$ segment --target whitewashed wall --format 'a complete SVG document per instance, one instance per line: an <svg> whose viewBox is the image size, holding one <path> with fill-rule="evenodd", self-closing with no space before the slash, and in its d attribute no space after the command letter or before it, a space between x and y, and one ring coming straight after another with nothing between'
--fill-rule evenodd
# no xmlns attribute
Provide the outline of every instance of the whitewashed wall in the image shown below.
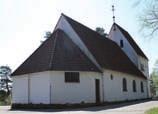
<svg viewBox="0 0 158 114"><path fill-rule="evenodd" d="M99 79L100 81L100 97L102 102L102 84L101 75L100 73L90 72L80 72L80 83L65 83L65 78L64 73L66 72L58 71L50 71L48 72L32 73L32 74L21 76L17 76L13 77L13 103L18 103L25 104L29 103L38 104L42 103L43 104L51 104L49 103L56 104L75 103L80 103L83 101L86 103L94 103L96 102L95 89L95 79ZM29 87L28 85L29 83Z"/></svg>
<svg viewBox="0 0 158 114"><path fill-rule="evenodd" d="M50 82L49 73L47 72L40 72L38 73L34 73L25 75L15 76L13 78L13 88L12 93L13 91L12 99L13 97L13 103L18 103L25 104L29 103L38 104L42 103L43 104L49 104L50 102Z"/></svg>
<svg viewBox="0 0 158 114"><path fill-rule="evenodd" d="M104 70L104 74L92 72L80 72L80 83L65 83L65 80L64 71L50 71L46 72L34 73L26 75L18 76L13 77L13 103L18 103L25 104L29 103L38 104L42 103L44 104L48 104L52 103L53 104L80 103L84 101L86 103L95 103L96 101L95 86L95 79L99 79L100 81L100 95L101 101L118 101L127 100L138 99L147 98L147 81L142 78L135 77L131 75L123 73L111 71L112 70ZM122 89L122 81L123 77L127 79L127 84L128 92L123 92ZM132 83L133 80L136 80L137 92L133 92ZM143 81L144 87L144 93L141 93L140 82ZM111 73L113 75L113 79L112 81L110 77Z"/></svg>
<svg viewBox="0 0 158 114"><path fill-rule="evenodd" d="M149 97L151 97L150 88L150 83L149 70L148 60L140 56L139 55L139 69L141 69L141 66L140 65L143 64L145 69L145 71L142 71L144 74L148 79L148 93Z"/></svg>
<svg viewBox="0 0 158 114"><path fill-rule="evenodd" d="M119 72L117 72L109 70L105 70L104 73L104 100L107 101L119 101L128 100L139 99L146 98L148 97L147 88L147 80L146 80L142 78L135 77L131 75ZM126 78L127 82L127 90L128 90L127 92L123 92L122 89L122 79L125 78ZM136 82L136 84L137 92L133 92L133 89L132 82L134 79ZM140 82L142 81L143 82L144 88L144 93L141 92ZM110 75L111 77L111 73L113 76L113 80L111 80Z"/></svg>
<svg viewBox="0 0 158 114"><path fill-rule="evenodd" d="M27 104L28 102L28 75L22 75L18 76L14 76L13 78L13 82L12 95L12 103L20 103Z"/></svg>
<svg viewBox="0 0 158 114"><path fill-rule="evenodd" d="M149 71L148 64L148 60L140 56L139 57L139 68L141 71L141 64L145 65L144 66L144 71L142 71L147 78L149 77Z"/></svg>
<svg viewBox="0 0 158 114"><path fill-rule="evenodd" d="M102 90L101 85L102 87L101 75L100 73L90 72L80 72L80 83L65 83L65 81L64 72L60 71L52 71L51 73L50 71L51 77L51 98L52 104L58 104L75 103L81 103L83 100L86 103L94 103L96 102L95 89L95 79L99 79L100 81L100 94L102 99Z"/></svg>
<svg viewBox="0 0 158 114"><path fill-rule="evenodd" d="M43 104L50 104L50 81L49 72L42 72L38 73L34 73L29 75L30 79L30 98L29 103L38 104L42 103Z"/></svg>
<svg viewBox="0 0 158 114"><path fill-rule="evenodd" d="M115 31L114 29L113 31L114 27L113 25L109 34L109 38L114 41L120 46L120 40L123 40L123 43L124 45L122 49L131 60L138 68L138 58L137 54L133 48L130 44L125 37L117 27L116 25L115 27Z"/></svg>

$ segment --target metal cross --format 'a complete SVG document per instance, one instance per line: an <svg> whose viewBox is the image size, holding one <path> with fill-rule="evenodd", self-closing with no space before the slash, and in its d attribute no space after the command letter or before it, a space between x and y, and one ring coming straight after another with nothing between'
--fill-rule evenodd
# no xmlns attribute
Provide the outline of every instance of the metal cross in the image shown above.
<svg viewBox="0 0 158 114"><path fill-rule="evenodd" d="M115 24L115 9L113 4L112 6L113 17L113 21Z"/></svg>

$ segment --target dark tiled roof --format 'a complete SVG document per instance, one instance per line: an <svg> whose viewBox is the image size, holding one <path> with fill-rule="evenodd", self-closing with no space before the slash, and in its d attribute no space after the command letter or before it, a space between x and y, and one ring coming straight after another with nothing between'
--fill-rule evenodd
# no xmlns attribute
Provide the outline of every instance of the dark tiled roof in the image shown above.
<svg viewBox="0 0 158 114"><path fill-rule="evenodd" d="M93 71L100 72L98 69L84 54L68 37L63 31L58 29L58 30L54 32L52 36L45 41L27 60L18 68L12 73L12 76L17 75L32 73L44 71L53 70L75 71Z"/></svg>
<svg viewBox="0 0 158 114"><path fill-rule="evenodd" d="M148 60L148 58L147 57L139 47L135 41L133 39L129 33L117 24L115 23L114 23L119 29L126 38L131 45L137 53L139 55L143 57Z"/></svg>
<svg viewBox="0 0 158 114"><path fill-rule="evenodd" d="M96 59L99 64L104 68L110 69L122 72L128 73L142 77L145 77L143 73L136 67L126 55L117 44L109 39L102 36L96 32L83 25L68 17L64 15L67 20L71 25L72 27L80 37L81 39L85 44L90 51Z"/></svg>
<svg viewBox="0 0 158 114"><path fill-rule="evenodd" d="M31 73L42 71L46 71L50 69L50 65L49 67L51 59L51 54L53 50L52 45L54 43L54 39L56 32L52 35L52 38L47 39L43 44L42 43L38 49L36 49L36 50L32 55L31 54L29 58L28 56L28 59L24 61L25 62L21 64L12 74L13 75L17 75Z"/></svg>
<svg viewBox="0 0 158 114"><path fill-rule="evenodd" d="M54 54L52 61L52 62L51 70L55 70L72 71L92 71L101 72L90 60L80 49L68 36L69 35L67 35L61 30L57 30L59 31L56 38L57 38Z"/></svg>
<svg viewBox="0 0 158 114"><path fill-rule="evenodd" d="M76 44L74 44L68 36L64 32L64 31L58 29L53 33L51 37L46 40L25 62L18 68L14 71L12 75L18 75L31 73L45 71L51 70L70 71L90 71L101 72L79 48ZM132 74L136 76L145 78L145 77L142 73L130 60L124 53L116 43L102 36L96 32L79 23L64 15L63 15L70 24L72 27L80 37L81 39L92 54L100 66L103 68L109 69L126 73Z"/></svg>

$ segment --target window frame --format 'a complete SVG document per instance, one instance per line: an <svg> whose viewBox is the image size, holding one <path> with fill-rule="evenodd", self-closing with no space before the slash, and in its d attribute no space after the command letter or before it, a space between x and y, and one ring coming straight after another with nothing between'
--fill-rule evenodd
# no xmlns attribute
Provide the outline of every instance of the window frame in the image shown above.
<svg viewBox="0 0 158 114"><path fill-rule="evenodd" d="M65 72L64 76L65 80L65 83L80 83L80 76L79 72Z"/></svg>
<svg viewBox="0 0 158 114"><path fill-rule="evenodd" d="M120 43L120 47L123 48L124 46L123 40L121 38Z"/></svg>
<svg viewBox="0 0 158 114"><path fill-rule="evenodd" d="M112 74L110 76L111 81L112 80L114 79L114 78Z"/></svg>
<svg viewBox="0 0 158 114"><path fill-rule="evenodd" d="M142 93L144 93L144 85L142 81L140 82L141 92Z"/></svg>
<svg viewBox="0 0 158 114"><path fill-rule="evenodd" d="M133 92L137 92L137 86L135 85L137 85L135 80L132 81Z"/></svg>
<svg viewBox="0 0 158 114"><path fill-rule="evenodd" d="M145 71L145 67L144 64L141 63L140 66L141 71Z"/></svg>
<svg viewBox="0 0 158 114"><path fill-rule="evenodd" d="M122 81L122 90L123 92L127 92L128 91L127 88L127 82L126 78L123 78Z"/></svg>

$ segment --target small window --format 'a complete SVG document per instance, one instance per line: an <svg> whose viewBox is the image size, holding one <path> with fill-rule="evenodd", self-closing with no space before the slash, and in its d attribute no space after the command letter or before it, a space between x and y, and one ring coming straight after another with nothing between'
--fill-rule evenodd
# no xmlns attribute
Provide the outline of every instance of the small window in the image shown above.
<svg viewBox="0 0 158 114"><path fill-rule="evenodd" d="M79 76L79 72L65 72L65 82L79 83L80 81Z"/></svg>
<svg viewBox="0 0 158 114"><path fill-rule="evenodd" d="M127 82L125 78L124 77L122 83L123 87L123 91L126 92L127 90Z"/></svg>
<svg viewBox="0 0 158 114"><path fill-rule="evenodd" d="M137 81L133 80L133 92L136 92L136 82Z"/></svg>
<svg viewBox="0 0 158 114"><path fill-rule="evenodd" d="M144 71L145 71L144 65L142 64L140 64L141 70Z"/></svg>
<svg viewBox="0 0 158 114"><path fill-rule="evenodd" d="M141 89L142 94L144 91L144 87L143 82L140 83Z"/></svg>
<svg viewBox="0 0 158 114"><path fill-rule="evenodd" d="M111 73L110 77L112 81L113 79L113 75Z"/></svg>
<svg viewBox="0 0 158 114"><path fill-rule="evenodd" d="M120 40L120 47L123 48L124 44L123 45L123 40Z"/></svg>

